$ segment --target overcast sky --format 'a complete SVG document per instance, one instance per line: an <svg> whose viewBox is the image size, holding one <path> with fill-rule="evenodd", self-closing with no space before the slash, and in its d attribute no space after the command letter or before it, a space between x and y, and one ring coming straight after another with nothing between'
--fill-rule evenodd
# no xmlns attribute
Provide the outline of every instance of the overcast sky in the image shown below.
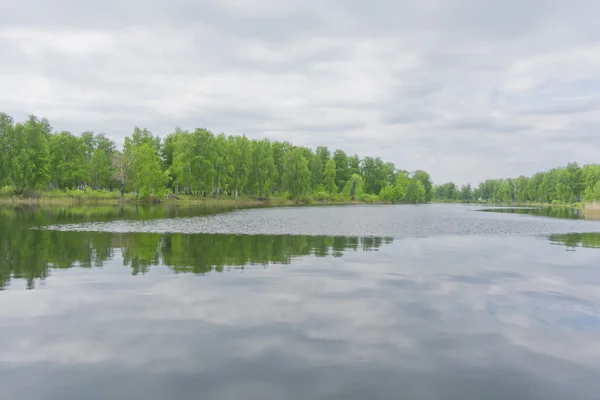
<svg viewBox="0 0 600 400"><path fill-rule="evenodd" d="M572 161L600 163L600 3L596 0L372 0L368 1L318 0L109 0L98 2L75 0L0 0L0 110L22 121L29 113L48 118L55 130L104 132L118 143L138 125L164 137L177 126L187 129L204 126L216 133L245 134L252 138L268 137L311 147L326 145L353 154L379 156L406 170L426 169L435 181L476 182L489 177L526 175Z"/></svg>

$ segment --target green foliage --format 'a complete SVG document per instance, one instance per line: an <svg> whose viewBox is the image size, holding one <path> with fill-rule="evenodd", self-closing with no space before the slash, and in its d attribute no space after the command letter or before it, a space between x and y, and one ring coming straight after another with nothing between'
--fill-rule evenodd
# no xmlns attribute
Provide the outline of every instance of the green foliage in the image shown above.
<svg viewBox="0 0 600 400"><path fill-rule="evenodd" d="M572 162L563 167L550 169L549 171L536 173L530 177L520 176L515 179L489 179L479 184L478 188L472 190L474 200L478 201L510 203L515 202L537 202L557 204L571 204L576 202L597 200L600 194L600 186L597 191L595 186L600 180L600 165L590 164L580 167L577 163ZM467 200L462 188L457 194L454 183L449 183L434 187L434 199L440 201Z"/></svg>
<svg viewBox="0 0 600 400"><path fill-rule="evenodd" d="M405 201L411 203L423 203L427 201L427 192L422 180L417 178L413 177L410 181L408 185L406 194Z"/></svg>
<svg viewBox="0 0 600 400"><path fill-rule="evenodd" d="M329 192L324 191L320 191L315 194L314 199L318 201L326 201L330 200L331 196Z"/></svg>
<svg viewBox="0 0 600 400"><path fill-rule="evenodd" d="M420 181L425 191L424 200L423 202L428 202L432 200L433 196L433 187L431 179L429 174L422 170L417 170L413 176L413 180Z"/></svg>
<svg viewBox="0 0 600 400"><path fill-rule="evenodd" d="M150 143L141 143L133 148L132 153L132 172L131 185L133 190L142 198L146 198L151 196L160 197L164 195L165 191L166 175L161 169L160 158L157 149Z"/></svg>
<svg viewBox="0 0 600 400"><path fill-rule="evenodd" d="M261 197L270 190L269 188L274 184L277 178L277 170L273 156L273 152L271 144L267 138L253 143L253 165L252 167L254 179L254 191L259 193Z"/></svg>
<svg viewBox="0 0 600 400"><path fill-rule="evenodd" d="M379 201L379 196L370 194L363 193L360 200L366 203L375 203Z"/></svg>
<svg viewBox="0 0 600 400"><path fill-rule="evenodd" d="M65 131L53 133L48 121L31 116L27 121L15 124L9 116L0 113L0 187L10 185L14 193L32 195L44 191L52 196L82 199L95 193L111 193L110 197L160 197L168 191L179 196L230 196L234 198L267 197L282 197L300 201L341 201L366 199L370 202L377 201L400 202L405 200L410 180L406 171L397 170L393 163L385 162L379 157L348 156L343 150L330 151L326 146L318 146L314 151L310 148L294 146L287 141L251 140L244 135L227 136L223 133L216 135L203 127L188 131L177 128L163 139L144 128L135 127L120 149L102 133L87 131L78 136ZM430 178L422 171L416 172L426 188ZM372 196L363 198L363 192Z"/></svg>
<svg viewBox="0 0 600 400"><path fill-rule="evenodd" d="M73 135L69 132L64 131L50 136L51 172L52 176L51 180L54 187L61 189L74 188L80 187L86 179L87 166L86 159L86 146L81 139Z"/></svg>
<svg viewBox="0 0 600 400"><path fill-rule="evenodd" d="M352 174L343 191L344 195L350 198L350 200L354 201L362 195L363 191L363 177L358 174Z"/></svg>
<svg viewBox="0 0 600 400"><path fill-rule="evenodd" d="M39 120L36 116L30 115L28 121L21 123L17 123L12 129L8 129L8 134L5 138L5 144L8 148L7 156L9 167L7 173L9 183L17 194L22 194L27 190L44 189L50 178L50 150L49 141L51 133L51 127L46 119Z"/></svg>
<svg viewBox="0 0 600 400"><path fill-rule="evenodd" d="M14 127L12 118L6 114L0 112L0 188L1 188L8 183L7 177L10 169L9 147L9 141L12 135L12 131Z"/></svg>
<svg viewBox="0 0 600 400"><path fill-rule="evenodd" d="M251 161L251 143L245 135L241 136L230 136L229 138L232 157L232 175L231 184L233 188L235 198L237 198L239 192L243 190L247 185Z"/></svg>
<svg viewBox="0 0 600 400"><path fill-rule="evenodd" d="M337 193L336 176L336 165L334 159L330 159L326 162L324 171L323 184L328 193Z"/></svg>
<svg viewBox="0 0 600 400"><path fill-rule="evenodd" d="M341 150L336 150L334 153L333 158L336 168L335 182L339 192L341 192L350 178L350 171L349 167L348 158L345 152Z"/></svg>
<svg viewBox="0 0 600 400"><path fill-rule="evenodd" d="M301 148L295 148L288 152L284 160L284 182L286 182L286 187L292 198L299 199L307 194L310 188L310 179L311 175L308 166L308 162L302 153Z"/></svg>
<svg viewBox="0 0 600 400"><path fill-rule="evenodd" d="M600 201L600 179L597 180L593 187L587 186L584 193L583 199L587 202Z"/></svg>

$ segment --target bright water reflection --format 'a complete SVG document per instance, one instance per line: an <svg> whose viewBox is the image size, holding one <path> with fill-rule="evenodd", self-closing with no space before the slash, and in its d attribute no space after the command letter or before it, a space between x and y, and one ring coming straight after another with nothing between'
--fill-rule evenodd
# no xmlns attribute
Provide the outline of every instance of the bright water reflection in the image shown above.
<svg viewBox="0 0 600 400"><path fill-rule="evenodd" d="M569 233L573 227L599 227L583 221L542 220L526 216L471 212L456 206L444 221L454 221L470 230L483 225L488 235L458 234L408 238L406 232L425 231L417 227L401 227L394 236L264 235L73 232L29 229L7 219L0 221L0 254L9 256L0 263L5 289L0 296L0 379L2 398L30 400L99 399L399 399L596 399L600 389L600 287L598 233ZM253 210L248 214L272 221L271 210ZM422 221L424 226L434 226L421 211L406 222ZM532 235L514 235L525 226L544 229ZM373 221L383 221L390 214L381 215L373 208ZM347 206L347 219L361 212ZM444 214L432 207L431 219Z"/></svg>

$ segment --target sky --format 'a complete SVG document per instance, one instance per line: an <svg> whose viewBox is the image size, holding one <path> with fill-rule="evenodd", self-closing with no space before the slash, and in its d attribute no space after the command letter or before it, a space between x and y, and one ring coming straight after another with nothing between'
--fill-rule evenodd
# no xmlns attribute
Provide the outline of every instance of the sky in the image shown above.
<svg viewBox="0 0 600 400"><path fill-rule="evenodd" d="M316 0L107 0L99 3L76 0L0 0L0 110L21 121L31 114L48 119L55 130L103 132L118 144L138 126L164 137L178 126L184 129L207 128L214 132L285 141L314 148L320 144L361 156L379 156L405 170L425 169L435 182L477 183L487 178L525 176L573 161L583 164L600 161L600 24L596 23L600 5L596 0L397 0Z"/></svg>

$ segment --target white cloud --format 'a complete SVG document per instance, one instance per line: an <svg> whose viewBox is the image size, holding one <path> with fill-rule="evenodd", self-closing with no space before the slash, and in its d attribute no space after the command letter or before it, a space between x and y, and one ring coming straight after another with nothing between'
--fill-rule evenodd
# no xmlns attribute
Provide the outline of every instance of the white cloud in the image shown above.
<svg viewBox="0 0 600 400"><path fill-rule="evenodd" d="M427 169L436 181L475 182L488 177L527 174L571 161L596 162L594 149L600 148L599 92L600 30L593 20L598 5L592 1L580 1L577 6L558 1L548 2L486 1L475 4L462 1L344 2L332 0L313 4L297 1L202 1L103 3L102 7L64 0L50 4L37 0L26 0L13 7L0 6L0 109L22 120L29 113L47 117L56 129L104 131L119 143L137 124L163 136L178 126L189 128L203 126L216 132L241 133L313 146L322 144L363 155L379 155L406 170Z"/></svg>

